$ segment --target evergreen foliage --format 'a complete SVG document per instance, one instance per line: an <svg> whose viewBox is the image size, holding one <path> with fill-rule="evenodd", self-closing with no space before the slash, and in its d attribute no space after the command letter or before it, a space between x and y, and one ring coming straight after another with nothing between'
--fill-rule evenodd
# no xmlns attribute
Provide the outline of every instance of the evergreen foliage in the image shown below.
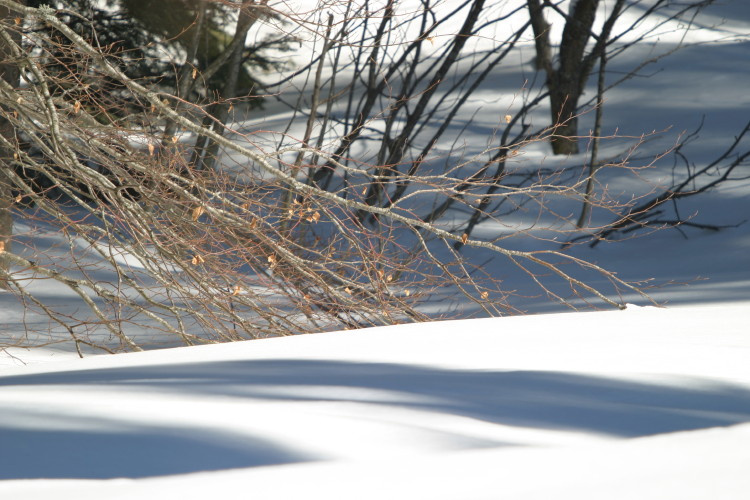
<svg viewBox="0 0 750 500"><path fill-rule="evenodd" d="M168 92L173 92L177 87L177 73L192 40L198 40L195 62L197 72L202 73L227 47L233 38L226 28L233 25L236 11L220 3L185 0L107 0L104 4L91 0L68 0L53 2L61 20L93 46L98 47L130 78ZM237 84L237 94L252 95L262 86L257 74L285 65L283 58L273 57L269 52L291 52L294 40L283 34L275 33L245 46ZM78 85L66 85L66 76L74 68L85 78L87 65L59 33L44 26L38 26L32 29L48 32L54 51L45 65L51 70L56 67L60 76L58 91L65 92ZM114 101L108 110L135 111L141 107L135 102L122 102L127 99L117 83L100 75L93 75L87 88L101 95L108 95ZM194 85L187 99L196 102L203 98L214 100L222 97L223 83L231 69L226 64L207 80ZM103 109L98 111L86 107L104 123L114 118ZM29 0L26 5L33 7L50 4L50 0ZM252 107L262 107L262 99L248 99L246 103ZM205 22L197 23L200 8L205 8ZM84 95L75 95L85 107L90 100Z"/></svg>

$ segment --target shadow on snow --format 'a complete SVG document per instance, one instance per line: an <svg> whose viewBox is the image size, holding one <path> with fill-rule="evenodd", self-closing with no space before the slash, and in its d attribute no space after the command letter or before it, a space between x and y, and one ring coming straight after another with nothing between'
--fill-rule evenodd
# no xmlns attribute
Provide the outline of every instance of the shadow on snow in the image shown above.
<svg viewBox="0 0 750 500"><path fill-rule="evenodd" d="M724 383L689 384L693 387L651 384L567 373L540 371L479 371L449 370L401 365L300 360L289 359L210 362L107 369L1 377L0 387L41 385L73 387L109 386L208 397L213 396L252 400L366 403L463 416L490 423L544 429L583 431L627 438L729 425L750 421L750 390ZM173 427L143 427L129 422L122 433L98 432L95 420L91 426L79 421L79 430L69 431L0 428L3 452L0 464L8 460L13 467L0 466L0 479L36 477L139 477L316 460L261 438L215 434L215 430L192 429L177 425ZM17 412L20 423L26 418L22 412Z"/></svg>

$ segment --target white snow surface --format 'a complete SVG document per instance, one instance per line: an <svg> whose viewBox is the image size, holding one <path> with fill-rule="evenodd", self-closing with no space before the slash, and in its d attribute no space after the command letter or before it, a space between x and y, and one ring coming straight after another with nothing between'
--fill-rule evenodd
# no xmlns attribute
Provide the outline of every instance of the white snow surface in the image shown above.
<svg viewBox="0 0 750 500"><path fill-rule="evenodd" d="M630 306L627 310L438 322L135 353L23 364L6 355L0 375L0 497L10 499L250 498L478 498L741 499L750 491L750 334L750 303L663 308Z"/></svg>

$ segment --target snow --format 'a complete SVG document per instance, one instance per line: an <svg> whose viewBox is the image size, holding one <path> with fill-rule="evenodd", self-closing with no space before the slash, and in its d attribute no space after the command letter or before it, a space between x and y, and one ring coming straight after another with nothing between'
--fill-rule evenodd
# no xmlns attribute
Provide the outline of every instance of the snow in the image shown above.
<svg viewBox="0 0 750 500"><path fill-rule="evenodd" d="M345 498L497 498L498 494L529 498L742 498L750 482L744 471L750 457L750 339L745 326L750 320L750 304L659 308L438 322L107 356L5 367L0 378L0 479L2 498L158 498L179 492L180 498L203 498L209 494L232 497L246 490L262 498L322 497Z"/></svg>
<svg viewBox="0 0 750 500"><path fill-rule="evenodd" d="M656 278L655 283L686 283L651 291L666 308L631 304L623 311L563 313L437 322L82 358L64 344L36 348L0 347L0 499L260 498L265 499L314 498L545 499L745 499L750 489L750 286L749 223L715 233L686 229L687 240L678 231L663 231L641 238L574 250L579 257L595 261L629 279ZM606 110L625 134L675 126L651 147L654 152L706 116L706 127L690 158L699 163L712 160L746 119L747 42L736 41L747 32L748 3L736 0L708 9L705 30L691 34L696 41L721 38L722 44L690 47L659 64L666 70L611 92ZM750 184L745 180L685 202L683 210L708 223L735 224L747 218ZM22 338L34 321L5 293L0 296L0 340ZM77 306L69 291L42 283L43 298ZM503 94L512 95L523 75L513 68L515 78L497 78ZM482 104L491 109L504 113L508 104L496 96ZM52 234L28 232L27 239L55 242ZM550 312L549 304L527 304L531 312ZM285 122L282 116L269 116L264 123Z"/></svg>

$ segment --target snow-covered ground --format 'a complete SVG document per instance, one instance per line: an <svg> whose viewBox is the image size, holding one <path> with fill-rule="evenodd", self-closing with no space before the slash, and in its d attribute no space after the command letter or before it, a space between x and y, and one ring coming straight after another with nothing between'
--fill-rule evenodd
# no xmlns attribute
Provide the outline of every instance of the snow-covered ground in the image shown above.
<svg viewBox="0 0 750 500"><path fill-rule="evenodd" d="M440 322L117 355L4 367L0 383L0 498L16 499L247 498L442 498L741 499L750 491L750 334L750 301L742 304L664 309L630 307L624 311L546 315Z"/></svg>
<svg viewBox="0 0 750 500"><path fill-rule="evenodd" d="M750 223L716 232L666 230L642 238L575 249L576 255L600 263L628 279L656 278L655 283L684 283L655 289L652 294L667 308L629 306L626 310L438 322L79 359L68 347L0 348L0 499L298 498L553 499L745 499L750 492ZM689 153L696 163L711 161L745 122L750 104L746 87L750 64L748 42L731 41L691 47L663 61L650 78L637 80L611 93L606 109L611 122L627 133L673 128L651 151L655 151L707 117L701 139ZM744 180L685 203L682 209L702 223L734 225L750 217L750 183ZM730 33L750 32L750 3L732 0L710 9L707 26L723 25ZM20 339L32 320L7 294L0 297L0 338ZM73 296L50 288L44 298L77 305ZM533 313L550 309L538 301L525 306ZM508 81L511 94L518 82Z"/></svg>

